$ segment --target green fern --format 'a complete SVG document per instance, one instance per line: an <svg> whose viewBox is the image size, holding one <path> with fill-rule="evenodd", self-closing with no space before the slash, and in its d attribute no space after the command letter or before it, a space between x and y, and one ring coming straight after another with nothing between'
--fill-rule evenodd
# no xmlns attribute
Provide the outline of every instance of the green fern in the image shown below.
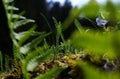
<svg viewBox="0 0 120 79"><path fill-rule="evenodd" d="M30 42L29 42L21 47L20 49L21 53L26 54L28 54L26 53L34 49L44 40L46 36L50 35L52 33L41 33L41 34Z"/></svg>
<svg viewBox="0 0 120 79"><path fill-rule="evenodd" d="M30 79L30 76L29 78L27 67L29 63L32 59L36 59L36 61L34 62L40 63L47 59L52 53L53 55L54 50L52 49L50 49L46 51L45 52L43 47L40 47L35 50L29 53L28 55L24 60L22 69L24 77L26 78L24 79Z"/></svg>
<svg viewBox="0 0 120 79"><path fill-rule="evenodd" d="M6 8L8 19L8 23L10 27L11 33L11 37L13 41L14 45L13 47L14 47L13 49L15 61L17 64L17 60L23 60L23 58L24 58L22 53L20 52L24 52L24 53L32 51L34 51L30 49L37 49L37 45L41 43L41 41L45 39L45 37L49 35L51 33L46 34L48 33L44 33L44 34L41 32L35 32L35 30L36 26L34 26L28 30L26 31L20 32L18 33L14 31L15 29L20 28L24 25L31 22L36 22L33 20L25 18L27 17L21 16L25 13L23 12L22 12L19 14L15 14L13 13L15 9L16 10L20 10L12 5L14 4L10 5L8 4L14 2L14 0L4 0L4 3ZM31 37L35 37L33 36L38 36L30 42L26 43L28 44L23 44ZM24 47L24 51L23 49Z"/></svg>
<svg viewBox="0 0 120 79"><path fill-rule="evenodd" d="M4 0L5 3L9 3L15 1L13 0Z"/></svg>
<svg viewBox="0 0 120 79"><path fill-rule="evenodd" d="M15 29L26 24L30 22L36 22L34 20L28 19L25 19L15 22L13 28L14 26L14 30Z"/></svg>
<svg viewBox="0 0 120 79"><path fill-rule="evenodd" d="M32 28L25 33L27 34L24 34L21 38L18 43L20 47L21 46L22 46L26 40L28 40L35 29L35 27Z"/></svg>
<svg viewBox="0 0 120 79"><path fill-rule="evenodd" d="M92 17L90 16L96 15L100 7L99 7L97 3L97 6L95 0L91 2L91 0L88 5L86 5L80 9L76 7L70 11L70 13L68 17L63 23L59 22L54 18L53 19L55 24L56 30L56 45L51 46L51 47L47 44L46 39L46 37L50 35L52 33L36 32L35 30L36 26L34 26L28 30L26 31L20 32L18 33L14 31L15 29L20 28L24 25L31 22L35 22L34 20L28 19L27 18L23 16L24 12L22 12L19 14L14 14L14 10L20 10L12 5L9 5L9 3L15 1L13 0L4 0L6 6L5 6L7 11L10 29L11 31L11 37L13 40L14 44L14 48L13 53L14 51L15 64L17 64L20 59L22 63L22 72L25 79L30 79L29 73L28 72L33 70L41 63L48 59L55 57L55 55L58 55L59 52L60 51L63 50L66 52L70 51L71 53L72 51L76 53L76 50L78 53L78 49L77 51L76 48L86 50L90 52L92 52L92 54L102 55L106 55L110 58L114 58L114 60L116 56L120 56L119 52L120 52L119 48L120 46L120 38L116 36L120 36L120 35L119 31L115 32L106 31L104 32L91 30L87 30L82 27L82 26L76 19L79 15L81 13L85 14L85 16ZM102 71L96 71L97 69L90 66L82 62L77 62L77 65L79 65L79 67L83 69L83 71L85 79L99 79L99 78L104 79L119 79L119 78L118 74L114 73L111 76L111 72L110 74L101 72ZM64 68L54 67L56 68L53 68L49 71L44 74L41 75L36 77L35 79L51 79L59 74ZM65 41L63 36L62 34L63 30L64 32L73 21L76 26L78 30L77 32L73 33L72 38L71 36L72 39ZM0 52L0 67L2 70L2 55ZM53 31L52 30L48 22L43 14L41 14L45 19L51 31ZM6 60L5 67L9 69L8 65L9 63L7 59ZM26 40L29 40L31 37L36 37L29 42ZM44 42L44 45L40 47L39 44L41 43ZM59 45L60 39L61 38L63 42L62 41ZM91 5L95 5L94 9L92 9L93 6ZM57 54L54 54L54 53L58 52ZM90 21L92 20L87 19ZM75 22L74 20L75 18Z"/></svg>

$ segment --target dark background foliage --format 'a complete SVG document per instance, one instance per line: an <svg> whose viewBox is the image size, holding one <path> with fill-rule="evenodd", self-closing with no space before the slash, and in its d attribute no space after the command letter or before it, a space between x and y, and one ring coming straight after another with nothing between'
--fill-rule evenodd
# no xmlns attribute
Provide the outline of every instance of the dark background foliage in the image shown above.
<svg viewBox="0 0 120 79"><path fill-rule="evenodd" d="M10 36L10 31L8 23L8 21L5 10L2 0L0 0L0 51L2 52L3 56L3 62L1 63L5 64L5 55L8 55L10 58L11 60L13 57L13 52L12 48L13 50L13 45L12 40ZM4 69L4 66L3 67Z"/></svg>
<svg viewBox="0 0 120 79"><path fill-rule="evenodd" d="M38 28L37 26L37 31L46 32L52 32L52 34L48 37L47 41L48 40L50 44L54 44L55 42L55 37L56 33L55 24L52 18L53 16L58 22L60 21L61 23L65 21L65 20L68 16L70 11L73 7L70 1L68 0L66 0L63 6L61 6L59 2L53 2L52 0L49 2L48 2L45 0L15 0L13 4L21 10L17 11L14 12L20 14L18 13L25 11L24 15L27 19L28 18L32 19L36 21L35 23L30 23L21 28L21 27L16 30L18 32L26 30L30 28L31 28L32 25L37 24ZM2 23L0 28L1 28L0 31L1 29L0 33L1 31L0 35L1 35L0 37L4 37L2 36L6 37L0 40L3 41L6 39L7 39L7 42L4 43L7 47L11 47L6 45L11 45L11 44L10 40L11 41L10 37L8 37L9 32L7 22L7 20L5 21L6 16L4 15L6 14L1 12L0 17L1 18L0 21L3 21L1 22L0 23ZM69 26L69 28L64 31L63 30L63 34L65 38L65 39L69 38L71 34L74 30L76 28L73 23ZM86 19L79 19L79 20L83 27L84 26L92 26L91 22ZM2 47L5 45L1 44L2 45L1 47L1 51L4 48L6 49L5 47ZM3 7L1 4L0 9L2 11L3 11ZM3 28L3 26L5 26L8 28ZM10 42L9 44L5 44L8 42ZM1 32L4 31L5 33ZM12 48L6 48L9 49L10 49ZM4 42L0 42L2 43ZM3 25L4 24L6 25ZM7 35L4 35L5 34Z"/></svg>
<svg viewBox="0 0 120 79"><path fill-rule="evenodd" d="M54 37L55 35L55 24L52 18L53 16L59 23L59 21L62 22L64 21L69 14L69 13L72 8L71 2L68 0L66 0L63 6L61 6L59 2L53 2L52 0L49 2L48 2L45 0L15 0L15 6L19 8L20 9L18 13L22 11L25 11L25 14L24 15L28 18L33 19L35 20L38 27L37 26L37 31L50 32L52 31L52 36L50 36L48 40L49 40L50 43L51 40L52 39L56 38ZM72 25L70 28L65 31L64 32L64 37L67 38L68 38L73 30L74 27ZM19 31L28 29L31 25L32 24L28 24L26 27L26 24L24 28L21 28L16 31L20 32ZM51 41L52 45L54 42L54 39L53 41L52 43Z"/></svg>
<svg viewBox="0 0 120 79"><path fill-rule="evenodd" d="M28 18L34 19L36 21L37 27L38 25L37 31L41 31L48 32L52 31L53 34L52 35L53 39L55 35L55 26L54 22L52 18L53 16L58 22L60 21L61 23L65 21L65 20L68 16L70 11L73 7L70 1L68 0L65 1L63 6L60 5L60 2L53 2L53 0L52 0L49 2L48 2L45 0L15 0L15 6L19 8L21 10L18 12L25 11L25 14L24 15ZM69 26L69 28L64 31L63 34L65 38L65 39L69 38L71 34L74 30L76 28L73 23ZM82 18L84 19L79 19L80 23L81 21L82 26L93 26L93 25L88 19ZM19 31L24 30L28 28L28 26L29 28L31 24L28 25L23 28L16 30Z"/></svg>
<svg viewBox="0 0 120 79"><path fill-rule="evenodd" d="M54 28L54 24L52 18L53 17L54 17L59 21L63 22L68 15L69 12L72 7L71 3L67 0L66 1L64 4L64 6L60 6L60 3L58 2L53 3L52 1L48 3L48 2L45 1L47 0L15 0L15 6L19 8L21 13L21 11L25 11L25 16L28 18L34 19L36 22L39 28L36 30L43 31L49 31L49 28L45 20L45 18L47 19L50 24L52 28ZM52 7L49 6L53 5L52 6Z"/></svg>

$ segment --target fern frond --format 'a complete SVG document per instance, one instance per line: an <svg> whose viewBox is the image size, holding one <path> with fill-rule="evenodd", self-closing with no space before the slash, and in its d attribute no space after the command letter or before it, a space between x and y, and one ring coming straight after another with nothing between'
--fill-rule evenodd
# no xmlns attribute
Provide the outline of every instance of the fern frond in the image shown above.
<svg viewBox="0 0 120 79"><path fill-rule="evenodd" d="M50 35L52 33L48 33L41 35L33 40L33 41L30 42L30 47L31 49L34 48L44 40L46 36Z"/></svg>
<svg viewBox="0 0 120 79"><path fill-rule="evenodd" d="M14 18L18 18L19 16L19 19L26 19L26 17L18 15L19 14L13 14L12 16L13 20ZM8 18L10 18L11 14L8 13Z"/></svg>
<svg viewBox="0 0 120 79"><path fill-rule="evenodd" d="M9 6L5 9L10 10L16 10L16 11L20 9L13 6Z"/></svg>
<svg viewBox="0 0 120 79"><path fill-rule="evenodd" d="M22 19L24 20L17 21L17 22L13 24L13 28L15 29L19 27L21 27L26 24L28 23L35 22L34 20L28 19Z"/></svg>
<svg viewBox="0 0 120 79"><path fill-rule="evenodd" d="M27 67L29 62L36 57L39 57L39 58L37 58L37 60L36 60L39 63L43 62L46 59L53 53L53 50L51 49L45 52L44 52L44 48L43 47L40 47L35 50L29 53L25 59L23 63L23 67L22 67L23 75L24 75L25 79L31 79L29 78L28 71L27 71ZM44 52L44 53L43 52Z"/></svg>
<svg viewBox="0 0 120 79"><path fill-rule="evenodd" d="M5 3L9 3L15 1L13 0L4 0Z"/></svg>
<svg viewBox="0 0 120 79"><path fill-rule="evenodd" d="M31 59L32 59L39 55L39 52L43 51L42 50L42 48L37 48L37 49L33 51L29 54L28 55L25 59L23 63L22 70L23 74L25 78L26 79L30 79L28 74L27 67L27 66Z"/></svg>
<svg viewBox="0 0 120 79"><path fill-rule="evenodd" d="M34 26L29 30L28 31L23 37L22 36L18 43L20 47L24 42L26 42L26 39L27 41L29 37L30 39L31 34L32 34L36 27Z"/></svg>
<svg viewBox="0 0 120 79"><path fill-rule="evenodd" d="M44 39L45 37L51 34L52 33L45 33L43 34L42 32L42 35L40 35L34 39L30 42L26 44L20 48L20 52L23 54L26 54L30 51L37 47L37 45L41 43Z"/></svg>

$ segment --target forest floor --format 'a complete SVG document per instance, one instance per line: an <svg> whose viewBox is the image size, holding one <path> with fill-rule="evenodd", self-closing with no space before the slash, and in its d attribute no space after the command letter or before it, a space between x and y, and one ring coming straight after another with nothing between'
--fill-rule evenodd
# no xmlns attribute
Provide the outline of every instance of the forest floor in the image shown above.
<svg viewBox="0 0 120 79"><path fill-rule="evenodd" d="M29 71L29 75L31 79L36 77L37 76L41 74L43 74L50 70L51 69L56 66L65 68L60 74L53 78L54 79L84 79L84 76L82 68L78 67L78 62L80 62L80 61L88 63L88 64L93 66L97 68L98 70L106 72L111 72L116 71L120 72L119 69L120 71L120 63L116 62L116 60L111 62L108 62L108 59L103 58L102 56L98 56L92 55L88 53L80 52L82 53L76 54L70 53L67 55L63 55L63 53L61 53L51 60L47 60L39 64L33 71ZM19 67L14 69L15 70L11 70L8 72L6 72L0 75L0 79L23 79L22 68L21 70L22 65L21 63Z"/></svg>

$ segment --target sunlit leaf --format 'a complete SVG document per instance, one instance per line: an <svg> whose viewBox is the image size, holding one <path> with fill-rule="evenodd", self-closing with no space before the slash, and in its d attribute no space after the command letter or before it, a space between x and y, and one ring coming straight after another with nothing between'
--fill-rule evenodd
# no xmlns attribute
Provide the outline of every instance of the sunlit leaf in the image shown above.
<svg viewBox="0 0 120 79"><path fill-rule="evenodd" d="M112 43L112 34L110 33L102 33L94 31L87 31L89 32L84 31L82 32L77 32L73 34L72 38L73 40L72 39L72 44L77 48L82 48L90 51L95 53L104 55L104 54L108 53L108 56L113 57L111 56L115 57L115 53L113 52Z"/></svg>

